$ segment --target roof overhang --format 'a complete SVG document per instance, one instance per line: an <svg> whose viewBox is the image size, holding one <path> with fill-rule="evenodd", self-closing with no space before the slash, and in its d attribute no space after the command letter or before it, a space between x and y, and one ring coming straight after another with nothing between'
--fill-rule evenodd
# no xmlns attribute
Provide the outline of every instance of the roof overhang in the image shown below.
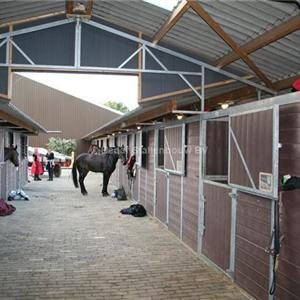
<svg viewBox="0 0 300 300"><path fill-rule="evenodd" d="M23 112L10 102L8 98L4 97L0 97L0 128L5 128L9 129L13 131L20 132L30 135L36 135L40 132L48 133L45 128Z"/></svg>
<svg viewBox="0 0 300 300"><path fill-rule="evenodd" d="M172 113L177 108L176 101L169 101L168 103L161 105L157 105L149 107L143 108L144 107L139 107L134 110L129 112L124 115L113 120L107 124L86 135L82 139L88 141L108 135L121 130L126 130L131 128L135 128L139 123L148 122L167 115Z"/></svg>

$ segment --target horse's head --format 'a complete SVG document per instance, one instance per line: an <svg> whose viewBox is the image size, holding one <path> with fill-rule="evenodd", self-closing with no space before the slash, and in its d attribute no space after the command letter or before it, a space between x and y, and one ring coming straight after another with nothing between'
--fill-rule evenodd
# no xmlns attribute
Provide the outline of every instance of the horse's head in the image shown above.
<svg viewBox="0 0 300 300"><path fill-rule="evenodd" d="M17 167L19 166L19 153L17 151L17 146L13 147L12 144L9 148L5 148L4 159L4 161L9 160Z"/></svg>
<svg viewBox="0 0 300 300"><path fill-rule="evenodd" d="M118 154L119 158L121 161L123 165L126 165L127 161L127 154L125 149L123 145L122 147L117 147Z"/></svg>

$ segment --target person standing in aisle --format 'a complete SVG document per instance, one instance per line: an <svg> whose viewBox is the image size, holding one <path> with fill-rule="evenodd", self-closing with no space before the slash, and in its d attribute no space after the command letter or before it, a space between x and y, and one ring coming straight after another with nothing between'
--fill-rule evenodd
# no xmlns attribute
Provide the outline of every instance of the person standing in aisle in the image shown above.
<svg viewBox="0 0 300 300"><path fill-rule="evenodd" d="M52 152L48 152L47 155L47 165L46 167L48 171L48 177L49 175L48 181L53 181L54 165L54 153Z"/></svg>

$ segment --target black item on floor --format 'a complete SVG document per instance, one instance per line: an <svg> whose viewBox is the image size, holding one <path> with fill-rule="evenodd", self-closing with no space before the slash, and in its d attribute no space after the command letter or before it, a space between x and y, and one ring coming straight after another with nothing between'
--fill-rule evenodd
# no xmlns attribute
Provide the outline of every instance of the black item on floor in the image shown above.
<svg viewBox="0 0 300 300"><path fill-rule="evenodd" d="M121 188L115 191L116 196L118 201L123 201L127 200L127 198L125 190L123 186Z"/></svg>
<svg viewBox="0 0 300 300"><path fill-rule="evenodd" d="M284 183L283 182L282 190L285 191L297 189L300 189L300 177L292 176Z"/></svg>
<svg viewBox="0 0 300 300"><path fill-rule="evenodd" d="M122 214L126 214L133 215L135 217L143 217L147 215L146 209L140 204L134 204L129 207L130 208L125 208L120 211Z"/></svg>

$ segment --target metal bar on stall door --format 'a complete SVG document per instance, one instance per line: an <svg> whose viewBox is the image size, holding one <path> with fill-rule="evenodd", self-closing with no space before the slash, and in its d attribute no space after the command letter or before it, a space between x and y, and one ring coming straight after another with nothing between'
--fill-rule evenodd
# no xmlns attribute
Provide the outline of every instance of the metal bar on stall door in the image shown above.
<svg viewBox="0 0 300 300"><path fill-rule="evenodd" d="M181 176L180 189L180 238L182 241L183 237L183 207L184 203L183 200L184 202L183 194L184 190L183 192L184 186L184 178L185 177Z"/></svg>
<svg viewBox="0 0 300 300"><path fill-rule="evenodd" d="M230 184L230 180L231 166L231 139L230 130L229 130L231 127L231 118L229 115L228 120L228 163L227 161L228 165L228 170L227 172L228 176L227 183Z"/></svg>
<svg viewBox="0 0 300 300"><path fill-rule="evenodd" d="M237 205L237 189L232 189L231 193L229 194L231 198L231 229L230 248L230 258L229 271L232 278L233 278L233 276L235 268L235 262L236 242L236 225Z"/></svg>
<svg viewBox="0 0 300 300"><path fill-rule="evenodd" d="M269 281L268 296L268 300L272 300L274 299L274 295L271 295L269 292L272 286L273 280L273 272L274 264L273 257L270 252L269 259ZM271 204L271 229L270 234L272 238L272 243L271 241L270 249L274 249L274 233L275 235L274 228L274 217L273 219L274 213L274 209L275 209L274 205L274 201L272 201Z"/></svg>
<svg viewBox="0 0 300 300"><path fill-rule="evenodd" d="M170 196L170 174L168 173L166 174L167 180L167 196L166 211L166 224L169 229L169 212L170 204L169 206Z"/></svg>
<svg viewBox="0 0 300 300"><path fill-rule="evenodd" d="M242 151L240 147L233 131L231 127L229 127L230 134L234 142L238 152L243 165L251 184L253 188L253 189L257 190L253 179L247 164L243 155Z"/></svg>
<svg viewBox="0 0 300 300"><path fill-rule="evenodd" d="M205 229L204 220L205 202L204 187L205 167L206 153L205 148L206 150L206 133L207 121L205 120L201 120L203 121L199 121L199 151L199 172L198 195L199 198L198 203L198 254L202 254L202 249L204 230Z"/></svg>
<svg viewBox="0 0 300 300"><path fill-rule="evenodd" d="M273 195L274 199L278 199L278 192L279 172L279 122L279 107L276 103L273 108L273 138L272 145L273 149L272 158L272 163L273 183Z"/></svg>
<svg viewBox="0 0 300 300"><path fill-rule="evenodd" d="M275 104L273 107L273 134L272 139L273 143L272 144L272 158L273 188L273 197L271 205L271 232L272 240L270 248L274 250L275 240L275 227L274 229L275 222L274 218L276 201L279 201L278 196L279 166L279 110L279 105ZM274 276L274 257L270 252L269 265L269 292L273 286ZM268 300L274 300L274 295L269 293Z"/></svg>

